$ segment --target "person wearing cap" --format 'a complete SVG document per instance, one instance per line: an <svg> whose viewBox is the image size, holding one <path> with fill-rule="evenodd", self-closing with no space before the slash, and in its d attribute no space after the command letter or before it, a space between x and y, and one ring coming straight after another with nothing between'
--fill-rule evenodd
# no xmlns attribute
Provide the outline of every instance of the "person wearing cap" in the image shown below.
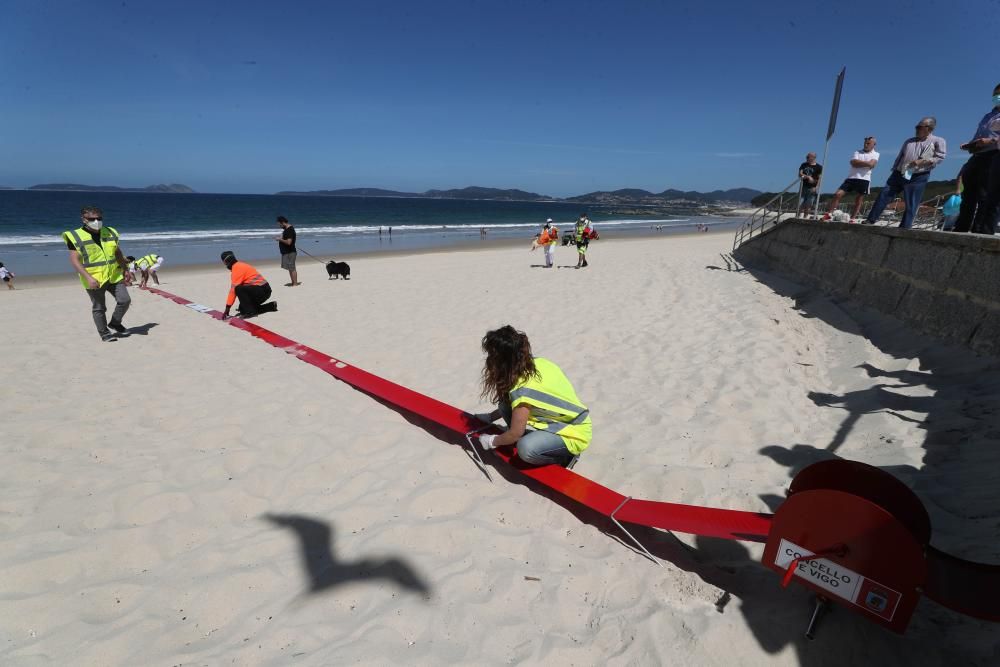
<svg viewBox="0 0 1000 667"><path fill-rule="evenodd" d="M236 299L239 299L239 308L236 315L245 319L255 316L262 312L277 312L277 302L264 303L271 297L271 287L257 269L245 262L238 261L233 251L226 251L221 254L221 259L231 273L231 285L223 315L224 320L230 317L230 311Z"/></svg>
<svg viewBox="0 0 1000 667"><path fill-rule="evenodd" d="M553 224L553 220L548 218L539 237L539 243L544 245L545 263L545 268L552 268L554 264L554 251L558 242L559 234L557 227Z"/></svg>
<svg viewBox="0 0 1000 667"><path fill-rule="evenodd" d="M103 226L103 214L100 208L88 206L81 209L81 227L63 233L62 237L68 246L70 263L78 275L92 305L92 316L99 335L104 342L114 342L117 335L127 335L127 328L121 323L130 306L131 301L124 279L127 263L118 245L119 236L115 228ZM106 296L109 292L114 296L116 304L111 320L106 319Z"/></svg>

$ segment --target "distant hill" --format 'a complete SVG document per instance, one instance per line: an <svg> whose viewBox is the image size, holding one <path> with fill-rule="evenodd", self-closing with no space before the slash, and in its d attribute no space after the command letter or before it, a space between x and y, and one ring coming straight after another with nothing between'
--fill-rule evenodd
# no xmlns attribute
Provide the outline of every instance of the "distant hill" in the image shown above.
<svg viewBox="0 0 1000 667"><path fill-rule="evenodd" d="M526 201L551 200L551 197L515 189L498 189L474 186L459 189L439 190L427 190L423 196L437 198L470 199L511 200Z"/></svg>
<svg viewBox="0 0 1000 667"><path fill-rule="evenodd" d="M443 190L433 189L420 193L404 192L375 188L359 188L307 191L282 191L275 194L282 195L342 196L361 197L411 197L479 200L532 201L559 201L575 203L603 205L633 205L660 206L675 203L692 203L705 204L723 202L743 203L762 193L756 190L745 188L712 191L707 193L669 189L659 194L641 189L621 189L613 191L597 191L574 197L558 198L517 189L499 189L473 186L464 188Z"/></svg>
<svg viewBox="0 0 1000 667"><path fill-rule="evenodd" d="M407 197L430 198L469 199L524 201L552 200L553 198L539 194L513 189L500 189L480 187L469 187L460 189L438 190L434 189L419 193L405 192L374 188L354 188L330 190L304 191L282 191L275 194L282 195L340 196L351 197Z"/></svg>
<svg viewBox="0 0 1000 667"><path fill-rule="evenodd" d="M674 189L668 189L658 194L639 189L622 189L614 191L597 191L575 197L567 198L565 201L594 204L636 204L656 206L674 202L712 203L717 202L748 202L761 192L747 187L727 190L718 190L706 193L695 191L682 191Z"/></svg>
<svg viewBox="0 0 1000 667"><path fill-rule="evenodd" d="M368 197L419 197L423 196L422 194L390 190L378 188L348 188L346 189L306 191L282 191L275 193L278 195L300 195L323 196Z"/></svg>
<svg viewBox="0 0 1000 667"><path fill-rule="evenodd" d="M30 186L27 190L64 191L105 192L146 192L169 193L194 193L194 189L182 184L160 184L148 186L144 188L132 188L104 185L94 186L77 184L54 183L50 184L42 184Z"/></svg>

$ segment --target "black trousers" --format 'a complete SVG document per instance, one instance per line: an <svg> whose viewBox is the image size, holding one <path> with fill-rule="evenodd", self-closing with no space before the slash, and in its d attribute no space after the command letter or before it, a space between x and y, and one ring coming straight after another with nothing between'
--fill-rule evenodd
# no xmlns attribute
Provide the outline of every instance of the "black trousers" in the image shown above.
<svg viewBox="0 0 1000 667"><path fill-rule="evenodd" d="M996 180L998 175L991 175L991 166L997 162L998 151L993 151L972 155L963 168L962 173L963 192L960 212L955 225L955 232L969 232L987 234L994 234L996 230L996 198L994 197L992 206L988 205L991 180Z"/></svg>
<svg viewBox="0 0 1000 667"><path fill-rule="evenodd" d="M271 297L271 289L270 284L266 283L262 285L238 285L235 289L235 294L239 301L239 312L244 315L257 315L261 310L260 306Z"/></svg>

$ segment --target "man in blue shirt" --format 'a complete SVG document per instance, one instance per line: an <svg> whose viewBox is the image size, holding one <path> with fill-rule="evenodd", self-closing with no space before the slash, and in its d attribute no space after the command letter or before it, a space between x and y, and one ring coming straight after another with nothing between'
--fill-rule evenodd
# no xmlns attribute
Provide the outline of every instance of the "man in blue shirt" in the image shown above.
<svg viewBox="0 0 1000 667"><path fill-rule="evenodd" d="M972 154L962 170L962 180L964 188L959 216L955 224L955 231L995 235L1000 201L1000 173L996 173L1000 167L998 144L1000 140L1000 84L994 88L992 99L993 107L980 121L973 139L959 147Z"/></svg>

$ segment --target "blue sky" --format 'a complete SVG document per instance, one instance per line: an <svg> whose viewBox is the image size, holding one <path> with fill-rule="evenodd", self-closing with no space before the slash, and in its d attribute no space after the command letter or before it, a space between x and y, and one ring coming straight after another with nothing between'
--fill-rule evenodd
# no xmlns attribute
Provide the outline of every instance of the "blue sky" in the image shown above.
<svg viewBox="0 0 1000 667"><path fill-rule="evenodd" d="M970 138L1000 77L990 53L1000 36L1000 4L995 0L864 2L540 2L381 2L188 2L4 0L5 39L0 42L0 152L0 185L70 182L132 186L179 181L203 192L267 193L285 189L376 187L413 191L474 185L519 188L560 197L625 186L649 189L781 188L792 180L806 151L822 152L835 77L846 64L847 76L838 129L828 159L831 188L846 175L847 160L865 135L875 134L883 157L874 178L885 180L894 155L921 114L935 115L952 152L935 177L952 179L963 162L957 145Z"/></svg>

